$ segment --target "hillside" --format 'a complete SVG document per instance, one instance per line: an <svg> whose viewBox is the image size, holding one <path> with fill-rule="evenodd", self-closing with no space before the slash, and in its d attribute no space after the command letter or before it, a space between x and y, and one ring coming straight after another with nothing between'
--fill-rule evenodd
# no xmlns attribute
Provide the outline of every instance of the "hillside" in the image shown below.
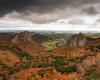
<svg viewBox="0 0 100 80"><path fill-rule="evenodd" d="M80 78L83 80L93 80L90 78L93 78L95 80L99 80L100 78L98 75L100 75L100 64L99 60L100 54L100 37L96 38L87 37L87 36L81 33L77 34L60 34L54 33L50 34L50 33L45 34L39 33L35 33L24 31L26 32L12 33L0 33L0 76L0 80L70 80L75 79L80 80ZM96 79L95 77L96 75Z"/></svg>

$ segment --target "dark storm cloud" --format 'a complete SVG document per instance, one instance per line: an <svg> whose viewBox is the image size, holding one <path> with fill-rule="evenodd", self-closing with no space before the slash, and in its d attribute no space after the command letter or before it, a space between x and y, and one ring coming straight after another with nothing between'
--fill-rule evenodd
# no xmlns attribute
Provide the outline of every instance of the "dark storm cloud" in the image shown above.
<svg viewBox="0 0 100 80"><path fill-rule="evenodd" d="M85 13L89 15L95 15L99 13L92 5L91 7L90 7L83 9L82 8L82 13Z"/></svg>
<svg viewBox="0 0 100 80"><path fill-rule="evenodd" d="M76 7L81 5L84 4L92 3L99 2L100 0L0 0L0 10L4 12L8 12L7 11L9 12L13 10L17 10L17 11L21 12L29 10L41 12L50 10L51 8L51 10L56 8L60 8L60 7L64 8L65 6L70 7L75 7L76 5Z"/></svg>
<svg viewBox="0 0 100 80"><path fill-rule="evenodd" d="M19 11L17 12L21 12L25 11L23 12L32 11L40 13L44 12L48 12L48 10L52 10L59 7L59 8L65 5L66 3L66 5L71 4L69 3L73 0L0 0L0 9L1 11L0 12L3 13L4 11L4 13L8 12L8 13L14 10Z"/></svg>
<svg viewBox="0 0 100 80"><path fill-rule="evenodd" d="M3 16L11 13L12 15L13 11L15 11L19 14L15 15L17 14L14 14L14 17L19 17L17 18L22 17L20 18L30 20L34 22L34 21L38 22L38 20L36 18L34 14L37 14L35 13L40 14L36 16L42 16L40 15L44 16L44 14L49 14L49 18L48 15L46 20L46 17L44 21L43 21L43 17L39 18L41 19L39 23L44 22L54 21L58 19L60 17L55 17L56 16L51 13L54 12L54 14L57 14L57 16L62 16L61 14L57 13L57 9L59 12L66 13L68 12L66 11L61 11L65 8L70 8L71 10L69 11L73 11L74 9L78 10L77 9L84 5L88 4L92 4L100 2L100 0L0 0L0 16L3 17ZM96 11L92 8L91 8L87 10L84 10L89 14L95 14ZM36 19L31 19L34 18ZM53 16L51 16L52 14ZM54 17L54 20L53 18Z"/></svg>

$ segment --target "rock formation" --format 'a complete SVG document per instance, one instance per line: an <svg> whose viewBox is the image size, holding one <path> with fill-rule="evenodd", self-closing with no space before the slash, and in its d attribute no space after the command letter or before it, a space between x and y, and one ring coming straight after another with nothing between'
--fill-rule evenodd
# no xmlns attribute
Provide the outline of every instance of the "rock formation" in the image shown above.
<svg viewBox="0 0 100 80"><path fill-rule="evenodd" d="M81 33L73 35L70 37L69 38L67 42L67 45L70 47L83 47L86 43L87 40L85 36Z"/></svg>
<svg viewBox="0 0 100 80"><path fill-rule="evenodd" d="M17 34L16 35L12 40L11 42L14 44L16 45L14 46L17 46L20 50L21 48L22 52L25 52L30 54L31 55L44 55L45 51L44 50L39 43L35 40L33 38L30 32L24 31L26 32L22 32Z"/></svg>

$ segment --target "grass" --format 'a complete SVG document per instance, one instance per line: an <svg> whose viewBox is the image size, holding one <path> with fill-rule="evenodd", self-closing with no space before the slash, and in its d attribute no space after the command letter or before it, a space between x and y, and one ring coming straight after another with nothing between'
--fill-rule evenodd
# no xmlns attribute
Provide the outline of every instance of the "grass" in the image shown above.
<svg viewBox="0 0 100 80"><path fill-rule="evenodd" d="M60 47L61 46L65 44L67 42L63 39L58 39L60 40L50 40L42 43L42 45L45 49L47 52L52 52L54 48Z"/></svg>
<svg viewBox="0 0 100 80"><path fill-rule="evenodd" d="M87 37L94 38L100 38L100 33L89 33L85 34Z"/></svg>
<svg viewBox="0 0 100 80"><path fill-rule="evenodd" d="M85 76L84 76L82 80L100 80L100 76L98 75L94 72L89 74Z"/></svg>
<svg viewBox="0 0 100 80"><path fill-rule="evenodd" d="M53 51L54 47L55 49L56 47L57 42L55 41L47 41L49 42L45 42L42 44L46 51L49 52Z"/></svg>

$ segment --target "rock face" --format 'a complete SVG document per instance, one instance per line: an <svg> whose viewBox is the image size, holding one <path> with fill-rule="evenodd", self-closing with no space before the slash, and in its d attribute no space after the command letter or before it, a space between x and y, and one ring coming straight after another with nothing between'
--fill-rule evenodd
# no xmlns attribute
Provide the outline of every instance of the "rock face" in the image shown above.
<svg viewBox="0 0 100 80"><path fill-rule="evenodd" d="M79 47L83 47L86 43L87 40L85 36L81 33L74 35L69 38L67 42L67 45L70 47L76 47L74 46Z"/></svg>
<svg viewBox="0 0 100 80"><path fill-rule="evenodd" d="M41 46L38 42L35 41L37 40L34 40L30 32L24 31L26 32L22 32L17 34L16 35L12 40L11 42L20 49L24 52L28 53L32 55L41 55L41 51L44 56L44 51Z"/></svg>
<svg viewBox="0 0 100 80"><path fill-rule="evenodd" d="M86 72L95 70L97 73L98 74L100 75L100 52L97 52L96 55L92 56L89 56L85 58L82 62L83 63L77 64L80 65L75 68L77 68L77 72L81 72L81 74L84 74L84 70Z"/></svg>
<svg viewBox="0 0 100 80"><path fill-rule="evenodd" d="M17 44L18 43L22 41L23 42L32 42L32 37L31 33L30 33L26 31L24 32L23 32L16 34L16 35L12 40L12 42Z"/></svg>
<svg viewBox="0 0 100 80"><path fill-rule="evenodd" d="M69 37L66 44L64 46L57 48L53 51L56 51L54 53L58 55L61 54L66 55L72 58L80 57L84 57L86 54L85 46L87 42L87 37L81 33L80 33L78 34L77 34L70 36ZM88 54L90 52L87 52L87 56Z"/></svg>

